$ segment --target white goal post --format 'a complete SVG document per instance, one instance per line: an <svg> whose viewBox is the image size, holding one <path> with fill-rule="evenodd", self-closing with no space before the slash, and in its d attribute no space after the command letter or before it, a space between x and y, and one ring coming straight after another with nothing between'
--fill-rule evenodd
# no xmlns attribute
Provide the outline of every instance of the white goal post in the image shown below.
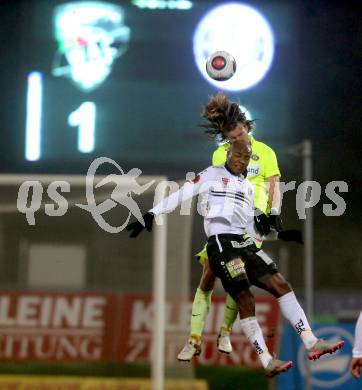
<svg viewBox="0 0 362 390"><path fill-rule="evenodd" d="M163 215L159 220L163 220L162 224L154 224L153 235L153 265L152 270L153 274L152 293L154 316L152 342L151 372L152 390L159 390L164 388L165 368L165 358L164 354L165 344L165 340L166 280L167 233L167 215ZM17 198L18 190L22 183L29 181L40 182L42 186L46 189L49 184L55 181L66 181L71 187L85 187L86 183L86 175L78 175L58 174L54 175L34 174L0 174L0 188L11 187L12 191L5 196L0 196L0 214L16 213L18 211L17 206ZM138 176L136 182L142 186L154 180L156 184L167 180L167 177L161 176ZM112 184L120 185L124 188L135 183L120 175L115 175L112 179L113 183L104 184L102 188ZM79 196L73 199L69 194L68 204L74 204L84 200L84 195L80 200ZM108 176L106 175L94 175L94 186ZM106 194L100 198L95 199L102 200L110 196ZM151 192L154 191L154 185L145 191ZM162 192L155 195L162 199ZM161 199L155 199L156 202Z"/></svg>

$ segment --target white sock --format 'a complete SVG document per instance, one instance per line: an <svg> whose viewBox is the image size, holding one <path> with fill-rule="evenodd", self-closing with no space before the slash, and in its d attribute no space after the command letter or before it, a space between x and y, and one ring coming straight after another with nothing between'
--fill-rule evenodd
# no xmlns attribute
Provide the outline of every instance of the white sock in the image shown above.
<svg viewBox="0 0 362 390"><path fill-rule="evenodd" d="M311 348L316 342L317 340L312 331L303 309L298 302L295 295L293 291L292 291L278 298L279 305L283 315L291 324L296 331L300 336L304 345L307 349Z"/></svg>
<svg viewBox="0 0 362 390"><path fill-rule="evenodd" d="M265 368L268 364L272 358L269 352L267 347L260 327L255 317L248 317L240 320L241 327L244 333L248 339L255 349L263 367Z"/></svg>

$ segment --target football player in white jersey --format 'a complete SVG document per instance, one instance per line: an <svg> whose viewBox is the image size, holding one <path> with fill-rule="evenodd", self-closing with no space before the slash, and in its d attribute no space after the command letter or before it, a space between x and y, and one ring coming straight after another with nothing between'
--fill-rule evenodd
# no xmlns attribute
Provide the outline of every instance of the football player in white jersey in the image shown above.
<svg viewBox="0 0 362 390"><path fill-rule="evenodd" d="M154 216L170 212L183 202L199 194L207 197L207 205L204 217L204 229L208 238L207 251L209 263L206 269L208 273L208 279L215 281L215 276L219 277L226 292L230 294L237 304L240 318L241 328L255 349L268 376L273 376L292 367L292 362L284 362L271 356L265 343L261 330L255 317L255 304L253 295L250 290L250 286L254 285L271 293L278 301L282 313L300 336L308 352L309 359L316 359L327 353L333 353L344 345L344 341L328 341L317 339L313 333L303 310L297 300L289 284L278 271L276 264L265 252L256 246L253 240L247 233L247 228L254 220L254 188L246 177L246 169L250 159L251 151L250 145L240 141L235 141L228 150L227 161L224 166L213 166L209 167L199 174L192 182L188 182L179 190L173 193L149 211L144 217L145 223L144 227L139 221L127 225L127 230L131 231L131 237L136 237L144 229L151 230Z"/></svg>

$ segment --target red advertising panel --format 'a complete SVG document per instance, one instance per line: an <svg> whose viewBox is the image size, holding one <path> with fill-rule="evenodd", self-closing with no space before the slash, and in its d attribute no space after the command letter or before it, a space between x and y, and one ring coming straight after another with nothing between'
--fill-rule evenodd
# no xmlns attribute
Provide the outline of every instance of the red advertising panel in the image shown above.
<svg viewBox="0 0 362 390"><path fill-rule="evenodd" d="M153 308L150 297L143 295L126 295L123 308L124 318L120 342L119 359L129 362L144 361L150 361L150 356ZM223 354L218 351L216 345L217 336L223 319L225 296L214 297L206 322L202 340L203 352L197 359L199 363L207 365L242 365L250 367L259 366L259 361L253 349L242 332L238 321L235 322L232 335L233 352L229 355ZM182 304L177 298L168 300L166 308L166 363L176 362L176 356L185 343L185 329L189 329L192 301ZM279 332L279 319L280 313L277 301L270 297L256 297L256 312L258 320L266 339L270 352L277 351Z"/></svg>
<svg viewBox="0 0 362 390"><path fill-rule="evenodd" d="M107 358L106 336L108 328L112 326L112 317L111 308L116 302L118 298L113 295L82 293L73 294L67 293L1 292L0 297L0 359L18 361L30 360L51 361L94 361Z"/></svg>
<svg viewBox="0 0 362 390"><path fill-rule="evenodd" d="M0 292L0 360L61 362L66 361L101 361L149 362L150 358L153 315L153 307L150 294L126 295L117 294L73 293ZM233 352L229 355L218 353L216 346L216 339L223 316L225 297L214 297L205 325L203 340L203 351L197 360L200 364L213 365L225 364L252 367L260 365L253 349L249 344L236 321L232 334ZM185 343L190 319L192 302L183 302L176 298L168 300L166 307L166 363L174 363L178 352ZM275 299L268 297L260 297L256 299L257 316L267 341L270 351L276 351L278 340L279 308Z"/></svg>

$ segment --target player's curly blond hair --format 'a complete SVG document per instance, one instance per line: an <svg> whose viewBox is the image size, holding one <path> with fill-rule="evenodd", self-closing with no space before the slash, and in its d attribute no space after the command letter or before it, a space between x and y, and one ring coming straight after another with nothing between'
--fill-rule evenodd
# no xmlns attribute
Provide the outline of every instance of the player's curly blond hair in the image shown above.
<svg viewBox="0 0 362 390"><path fill-rule="evenodd" d="M203 106L202 117L206 119L207 123L200 126L206 129L206 133L220 140L225 140L229 132L235 128L238 123L240 123L247 126L249 132L255 128L255 120L247 120L244 112L241 111L238 103L232 102L227 97L224 92L220 92L215 95L210 96L207 104Z"/></svg>

